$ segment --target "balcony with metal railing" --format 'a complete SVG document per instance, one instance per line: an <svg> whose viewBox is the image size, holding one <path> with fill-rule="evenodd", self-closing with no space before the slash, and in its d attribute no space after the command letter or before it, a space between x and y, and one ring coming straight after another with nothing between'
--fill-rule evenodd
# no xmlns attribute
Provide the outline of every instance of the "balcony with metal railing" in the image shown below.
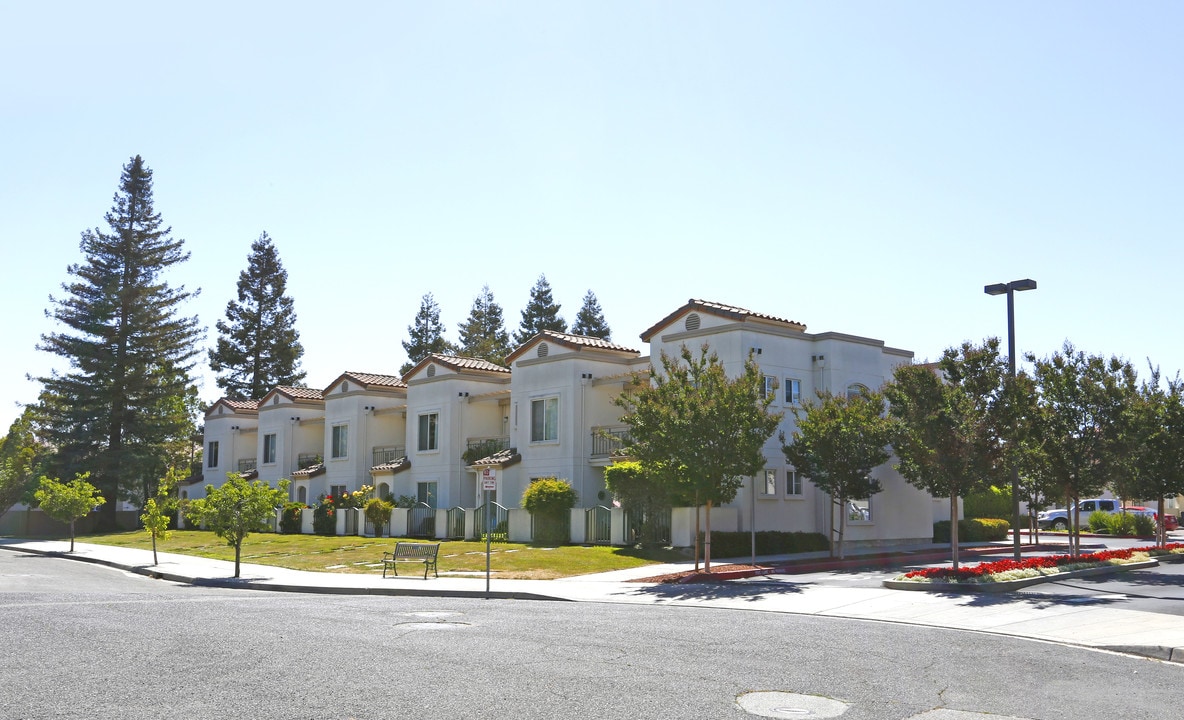
<svg viewBox="0 0 1184 720"><path fill-rule="evenodd" d="M620 454L622 449L630 443L631 439L628 426L593 426L591 433L591 458L606 458Z"/></svg>
<svg viewBox="0 0 1184 720"><path fill-rule="evenodd" d="M238 473L246 473L257 469L257 458L248 458L244 459L239 459L237 463Z"/></svg>
<svg viewBox="0 0 1184 720"><path fill-rule="evenodd" d="M372 466L376 466L395 462L406 456L406 450L405 446L376 446L372 448Z"/></svg>
<svg viewBox="0 0 1184 720"><path fill-rule="evenodd" d="M300 453L297 458L297 469L300 470L306 469L323 461L323 459L321 455L317 453Z"/></svg>
<svg viewBox="0 0 1184 720"><path fill-rule="evenodd" d="M486 436L484 437L472 437L467 439L466 448L462 456L465 461L471 463L510 448L510 436Z"/></svg>

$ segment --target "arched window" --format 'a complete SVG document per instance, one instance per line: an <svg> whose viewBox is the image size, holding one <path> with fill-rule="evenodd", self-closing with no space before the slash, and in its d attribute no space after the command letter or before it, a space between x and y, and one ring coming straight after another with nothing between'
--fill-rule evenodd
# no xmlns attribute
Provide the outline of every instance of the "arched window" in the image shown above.
<svg viewBox="0 0 1184 720"><path fill-rule="evenodd" d="M859 383L855 383L848 386L846 390L846 398L851 399L860 396L866 395L869 391L867 387Z"/></svg>

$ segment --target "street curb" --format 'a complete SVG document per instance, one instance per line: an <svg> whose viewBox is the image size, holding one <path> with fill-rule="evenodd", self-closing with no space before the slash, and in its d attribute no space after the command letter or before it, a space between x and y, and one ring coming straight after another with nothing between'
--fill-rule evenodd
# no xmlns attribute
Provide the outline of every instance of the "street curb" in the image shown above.
<svg viewBox="0 0 1184 720"><path fill-rule="evenodd" d="M951 593L998 593L1011 591L1038 584L1072 578L1102 575L1125 571L1143 569L1159 566L1158 560L1153 559L1143 562L1120 565L1109 565L1031 577L1017 580L983 583L918 582L912 581L885 580L881 583L886 588L898 590Z"/></svg>
<svg viewBox="0 0 1184 720"><path fill-rule="evenodd" d="M67 552L0 545L2 549L49 557L54 557L109 567L156 579L199 587L312 594L436 597L487 599L505 599L574 602L566 598L534 593L494 591L449 590L440 588L366 588L294 585L238 578L198 578L160 570L152 566L133 566L108 560L78 555Z"/></svg>

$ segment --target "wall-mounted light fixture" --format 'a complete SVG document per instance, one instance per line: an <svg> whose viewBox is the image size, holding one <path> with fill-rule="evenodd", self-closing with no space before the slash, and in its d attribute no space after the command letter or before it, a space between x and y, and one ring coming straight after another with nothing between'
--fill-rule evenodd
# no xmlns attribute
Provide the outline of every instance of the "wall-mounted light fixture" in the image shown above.
<svg viewBox="0 0 1184 720"><path fill-rule="evenodd" d="M593 376L592 373L582 373L581 375L581 379L587 380L591 380Z"/></svg>
<svg viewBox="0 0 1184 720"><path fill-rule="evenodd" d="M820 368L825 367L825 355L816 355L812 357L812 362Z"/></svg>
<svg viewBox="0 0 1184 720"><path fill-rule="evenodd" d="M461 392L458 392L458 397L466 398L469 397L469 392L465 391Z"/></svg>
<svg viewBox="0 0 1184 720"><path fill-rule="evenodd" d="M758 355L762 354L762 348L760 347L750 347L750 354L754 354Z"/></svg>
<svg viewBox="0 0 1184 720"><path fill-rule="evenodd" d="M229 428L233 431L237 431L241 428L237 425L236 425Z"/></svg>

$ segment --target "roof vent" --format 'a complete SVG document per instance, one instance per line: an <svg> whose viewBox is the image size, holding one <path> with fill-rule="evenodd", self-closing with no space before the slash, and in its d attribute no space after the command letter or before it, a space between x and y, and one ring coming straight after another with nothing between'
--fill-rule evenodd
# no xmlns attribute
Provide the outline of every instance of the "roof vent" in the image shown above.
<svg viewBox="0 0 1184 720"><path fill-rule="evenodd" d="M277 395L273 397L272 405L278 405L280 400L279 396Z"/></svg>
<svg viewBox="0 0 1184 720"><path fill-rule="evenodd" d="M700 328L701 320L700 316L696 313L690 313L685 320L685 331L695 331Z"/></svg>
<svg viewBox="0 0 1184 720"><path fill-rule="evenodd" d="M348 381L343 381L342 385L341 386L341 392L343 393L347 392L349 388L349 384Z"/></svg>
<svg viewBox="0 0 1184 720"><path fill-rule="evenodd" d="M224 408L221 406L220 405L218 409L218 413L219 415L223 414L223 412Z"/></svg>
<svg viewBox="0 0 1184 720"><path fill-rule="evenodd" d="M540 343L537 349L537 357L543 358L548 356L549 352L548 344L544 342L545 343Z"/></svg>
<svg viewBox="0 0 1184 720"><path fill-rule="evenodd" d="M426 369L426 373L427 377L434 377L436 373L436 368L434 364L430 364Z"/></svg>

